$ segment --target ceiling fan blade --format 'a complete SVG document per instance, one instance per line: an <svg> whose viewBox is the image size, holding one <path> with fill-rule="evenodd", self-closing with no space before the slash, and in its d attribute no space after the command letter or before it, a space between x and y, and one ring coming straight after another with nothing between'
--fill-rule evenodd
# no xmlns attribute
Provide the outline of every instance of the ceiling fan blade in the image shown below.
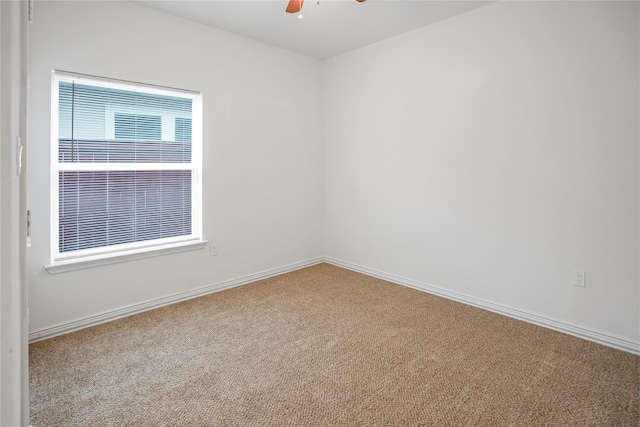
<svg viewBox="0 0 640 427"><path fill-rule="evenodd" d="M304 0L289 0L286 10L287 13L296 13L301 11L302 6L304 2Z"/></svg>

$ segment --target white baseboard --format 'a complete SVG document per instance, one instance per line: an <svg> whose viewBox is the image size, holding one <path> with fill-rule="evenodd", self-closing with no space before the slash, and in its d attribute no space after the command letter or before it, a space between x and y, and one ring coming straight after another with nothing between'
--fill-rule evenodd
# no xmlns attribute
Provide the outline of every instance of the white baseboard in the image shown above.
<svg viewBox="0 0 640 427"><path fill-rule="evenodd" d="M635 354L640 356L640 343L609 335L545 317L466 295L388 273L330 257L316 257L310 259L209 285L188 291L124 307L34 331L29 333L29 342L35 342L72 332L157 308L254 282L260 280L290 272L325 262L340 267L449 299L504 315L614 348Z"/></svg>
<svg viewBox="0 0 640 427"><path fill-rule="evenodd" d="M324 257L325 262L330 264L411 288L490 311L540 326L568 334L573 336L638 355L640 355L640 343L634 342L621 338L605 334L541 316L487 301L413 280L380 271L330 257Z"/></svg>
<svg viewBox="0 0 640 427"><path fill-rule="evenodd" d="M91 316L30 332L29 339L30 343L54 337L122 318L172 304L254 282L325 262L323 256L313 258L233 279L227 280L184 292L128 306Z"/></svg>

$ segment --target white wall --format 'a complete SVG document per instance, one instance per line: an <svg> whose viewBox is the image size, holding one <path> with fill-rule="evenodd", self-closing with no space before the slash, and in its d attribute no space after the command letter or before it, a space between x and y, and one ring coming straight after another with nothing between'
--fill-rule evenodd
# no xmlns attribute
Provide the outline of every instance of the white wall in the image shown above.
<svg viewBox="0 0 640 427"><path fill-rule="evenodd" d="M498 2L329 60L324 63L325 165L325 248L327 256L363 268L376 270L635 343L639 342L639 18L638 2ZM571 286L573 269L587 270L587 288Z"/></svg>
<svg viewBox="0 0 640 427"><path fill-rule="evenodd" d="M126 2L73 2L36 2L31 32L30 97L30 191L33 245L29 252L31 331L37 331L116 309L310 259L323 255L323 223L321 122L321 63L314 59L275 48ZM210 258L208 249L52 275L42 269L49 261L49 170L51 73L55 69L199 91L204 95L204 237L219 246L219 256Z"/></svg>

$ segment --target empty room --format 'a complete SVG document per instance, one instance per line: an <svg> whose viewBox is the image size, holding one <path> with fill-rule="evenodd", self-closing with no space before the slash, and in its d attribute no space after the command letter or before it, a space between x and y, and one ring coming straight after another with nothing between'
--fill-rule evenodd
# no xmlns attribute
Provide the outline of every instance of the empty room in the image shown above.
<svg viewBox="0 0 640 427"><path fill-rule="evenodd" d="M3 93L12 93L14 116L3 120L2 186L2 425L46 426L477 425L638 426L640 413L640 3L633 1L409 1L371 0L157 1L43 1L3 3Z"/></svg>

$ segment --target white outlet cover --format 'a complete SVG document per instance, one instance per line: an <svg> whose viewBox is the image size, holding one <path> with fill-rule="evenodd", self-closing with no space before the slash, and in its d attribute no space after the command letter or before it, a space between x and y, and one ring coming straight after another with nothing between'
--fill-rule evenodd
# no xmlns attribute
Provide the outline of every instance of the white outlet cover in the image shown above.
<svg viewBox="0 0 640 427"><path fill-rule="evenodd" d="M573 281L573 285L581 287L586 287L586 272L581 270L574 270Z"/></svg>

